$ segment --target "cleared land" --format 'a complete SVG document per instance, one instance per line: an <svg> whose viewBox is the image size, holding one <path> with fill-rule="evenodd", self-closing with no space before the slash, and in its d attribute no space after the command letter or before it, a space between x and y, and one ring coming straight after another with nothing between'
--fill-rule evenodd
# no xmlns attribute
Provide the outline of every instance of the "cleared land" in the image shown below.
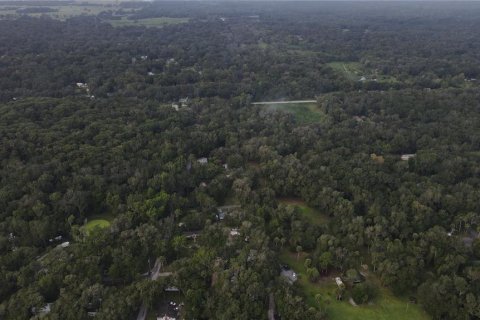
<svg viewBox="0 0 480 320"><path fill-rule="evenodd" d="M93 216L89 218L87 223L84 227L84 229L87 235L91 233L94 229L99 228L101 229L109 227L111 223L110 221L113 220L111 216L105 214L103 215L99 215Z"/></svg>
<svg viewBox="0 0 480 320"><path fill-rule="evenodd" d="M268 102L257 102L252 104L258 105L262 105L266 106L270 110L277 110L292 113L298 123L308 124L309 123L317 123L322 122L326 120L326 116L317 104L317 100L300 100L296 101L290 101Z"/></svg>
<svg viewBox="0 0 480 320"><path fill-rule="evenodd" d="M298 198L280 198L277 200L281 203L288 205L293 206L299 209L300 213L305 217L313 224L319 225L323 224L328 223L328 217L317 210L310 207L302 200Z"/></svg>
<svg viewBox="0 0 480 320"><path fill-rule="evenodd" d="M40 3L38 6L18 4L14 5L0 5L0 18L15 18L24 15L35 17L46 16L63 21L74 16L88 15L92 15L96 16L102 12L114 12L122 8L124 16L117 20L101 20L110 24L115 27L132 26L161 27L167 25L185 23L190 19L186 18L161 17L133 20L128 17L135 13L136 9L127 9L120 7L118 3L107 1L89 2L74 2L68 5L63 4L43 6ZM53 11L40 13L32 12L22 12L22 10L40 9L50 9Z"/></svg>
<svg viewBox="0 0 480 320"><path fill-rule="evenodd" d="M349 80L354 81L361 81L362 77L365 77L364 81L374 81L384 83L393 83L398 82L396 78L386 75L380 74L373 70L367 68L358 62L333 62L326 64L331 68Z"/></svg>
<svg viewBox="0 0 480 320"><path fill-rule="evenodd" d="M121 20L109 20L110 24L115 27L132 26L160 27L167 25L186 23L190 20L187 18L180 18L164 17L152 18L133 20L123 16Z"/></svg>
<svg viewBox="0 0 480 320"><path fill-rule="evenodd" d="M56 11L41 13L18 13L17 9L22 9L34 8L34 6L0 6L0 15L9 15L15 17L23 15L29 15L27 16L37 17L45 15L50 17L54 19L62 20L62 21L75 16L86 15L97 15L101 12L111 10L115 10L119 8L110 4L105 3L104 5L91 5L87 4L83 5L74 3L70 5L60 5L56 6L50 5L48 7L44 6L37 6L44 8L50 8Z"/></svg>
<svg viewBox="0 0 480 320"><path fill-rule="evenodd" d="M332 62L327 65L329 66L336 71L342 74L348 79L354 81L358 81L363 75L364 77L364 73L362 65L358 62Z"/></svg>
<svg viewBox="0 0 480 320"><path fill-rule="evenodd" d="M304 263L306 254L301 254L297 261L297 254L284 250L280 256L282 263L288 264L298 275L298 280L296 283L302 290L305 294L307 303L312 306L320 307L314 297L319 293L322 297L330 320L343 320L345 319L354 320L425 320L430 319L426 313L417 305L408 303L407 299L396 297L387 289L380 286L377 279L372 274L367 279L378 284L379 290L379 297L370 304L354 307L348 303L348 296L341 301L336 301L336 285L334 279L338 274L331 273L327 276L323 277L315 283L311 283L307 278Z"/></svg>

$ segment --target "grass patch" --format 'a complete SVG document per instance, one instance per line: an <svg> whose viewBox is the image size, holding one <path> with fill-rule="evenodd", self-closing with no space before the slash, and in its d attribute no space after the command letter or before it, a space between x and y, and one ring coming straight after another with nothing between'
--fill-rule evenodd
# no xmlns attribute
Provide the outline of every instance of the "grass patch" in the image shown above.
<svg viewBox="0 0 480 320"><path fill-rule="evenodd" d="M364 76L366 81L376 81L380 83L397 83L398 81L396 78L388 75L378 74L378 72L375 72L364 67L361 63L357 62L333 62L326 64L338 73L342 75L349 80L354 81L360 81Z"/></svg>
<svg viewBox="0 0 480 320"><path fill-rule="evenodd" d="M321 213L317 210L310 207L302 200L297 198L280 198L277 200L281 203L298 208L302 215L311 223L317 225L322 225L328 223L329 217Z"/></svg>
<svg viewBox="0 0 480 320"><path fill-rule="evenodd" d="M51 5L47 7L55 10L54 12L36 13L19 13L15 10L3 10L8 8L8 6L0 6L0 15L11 15L15 17L26 15L33 17L48 16L54 19L63 21L67 19L75 16L88 15L97 15L103 11L114 10L120 8L111 4L106 3L103 5L91 5L85 4L85 5L73 3L69 5ZM29 6L19 6L19 8L29 8Z"/></svg>
<svg viewBox="0 0 480 320"><path fill-rule="evenodd" d="M106 220L102 219L93 219L95 220L91 220L85 225L85 229L87 233L88 234L97 228L102 228L100 229L106 228L110 226L110 222Z"/></svg>
<svg viewBox="0 0 480 320"><path fill-rule="evenodd" d="M324 113L316 103L289 103L277 104L273 103L267 105L267 108L271 110L278 110L290 113L292 113L298 123L308 124L309 123L317 123L322 122L326 120L326 116Z"/></svg>
<svg viewBox="0 0 480 320"><path fill-rule="evenodd" d="M346 319L353 320L426 320L431 318L417 305L407 304L407 299L396 297L386 288L381 287L374 275L369 275L368 279L377 285L379 289L379 297L370 304L356 307L352 306L348 303L348 296L342 301L336 301L336 285L334 279L337 274L332 273L316 282L312 283L308 280L304 263L306 257L306 253L300 254L298 261L297 254L284 249L279 257L281 262L289 265L298 275L298 281L295 283L300 287L304 294L308 305L319 308L314 295L321 294L323 301L326 301L326 308L329 320L342 320Z"/></svg>
<svg viewBox="0 0 480 320"><path fill-rule="evenodd" d="M121 20L109 20L110 24L115 27L134 26L158 27L163 27L161 26L176 24L186 23L190 20L187 18L180 18L166 17L150 18L133 20L123 16Z"/></svg>
<svg viewBox="0 0 480 320"><path fill-rule="evenodd" d="M107 214L102 214L104 215L96 215L88 218L88 222L83 227L87 235L97 228L103 229L104 228L108 228L111 224L112 219L113 221L113 217Z"/></svg>
<svg viewBox="0 0 480 320"><path fill-rule="evenodd" d="M363 66L358 62L332 62L327 64L329 66L333 69L339 73L343 75L348 79L352 81L358 81L364 74Z"/></svg>

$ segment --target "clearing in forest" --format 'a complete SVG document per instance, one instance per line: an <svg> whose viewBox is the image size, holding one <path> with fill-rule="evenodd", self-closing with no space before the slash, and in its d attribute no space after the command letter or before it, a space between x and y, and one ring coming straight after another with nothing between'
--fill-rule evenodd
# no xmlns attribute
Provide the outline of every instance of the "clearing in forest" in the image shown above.
<svg viewBox="0 0 480 320"><path fill-rule="evenodd" d="M324 224L328 222L328 216L321 213L317 210L308 206L302 199L298 198L278 198L279 203L280 203L298 208L302 215L308 219L311 223L316 225L320 225Z"/></svg>
<svg viewBox="0 0 480 320"><path fill-rule="evenodd" d="M93 216L88 218L88 221L86 225L85 223L84 229L87 235L91 233L94 229L99 228L101 229L109 227L111 223L112 218L105 214L103 215L99 215Z"/></svg>
<svg viewBox="0 0 480 320"><path fill-rule="evenodd" d="M281 262L292 268L298 274L298 281L294 284L299 286L304 294L308 305L319 308L320 306L315 297L319 293L321 296L322 303L328 315L328 319L335 320L343 320L343 319L356 320L426 320L430 318L420 306L415 304L409 303L407 298L402 298L394 296L389 289L382 287L374 275L369 275L368 279L377 285L379 292L378 296L375 300L368 304L355 307L348 303L348 294L340 301L336 300L336 296L337 286L334 280L338 273L331 272L314 283L310 282L307 277L306 269L304 265L306 254L302 253L297 257L297 253L293 253L286 249L281 253L280 258Z"/></svg>
<svg viewBox="0 0 480 320"><path fill-rule="evenodd" d="M332 62L327 64L329 66L336 71L342 74L348 79L354 81L359 81L364 74L363 67L361 63L357 62Z"/></svg>
<svg viewBox="0 0 480 320"><path fill-rule="evenodd" d="M392 76L379 73L377 70L372 70L367 68L359 62L343 62L331 62L327 64L330 67L337 72L342 75L347 79L353 81L372 81L382 83L387 83L392 84L398 82L396 78Z"/></svg>
<svg viewBox="0 0 480 320"><path fill-rule="evenodd" d="M268 110L278 110L286 112L293 114L295 118L298 123L306 124L311 123L317 123L322 122L326 120L326 115L317 104L316 100L300 100L298 101L291 101L269 102L258 102L252 104L259 105L265 105Z"/></svg>
<svg viewBox="0 0 480 320"><path fill-rule="evenodd" d="M19 5L0 5L0 15L7 15L16 17L26 15L33 17L48 16L54 19L63 21L74 16L87 15L97 15L104 11L120 9L120 7L108 2L102 3L69 3L68 5L64 5L60 1L58 6L51 3L47 6L42 6L40 1L38 5L30 5L31 3L24 4L19 1Z"/></svg>
<svg viewBox="0 0 480 320"><path fill-rule="evenodd" d="M153 18L137 19L128 19L128 17L123 17L119 20L109 20L110 24L115 27L132 26L160 27L167 25L186 23L190 20L187 18L162 17Z"/></svg>

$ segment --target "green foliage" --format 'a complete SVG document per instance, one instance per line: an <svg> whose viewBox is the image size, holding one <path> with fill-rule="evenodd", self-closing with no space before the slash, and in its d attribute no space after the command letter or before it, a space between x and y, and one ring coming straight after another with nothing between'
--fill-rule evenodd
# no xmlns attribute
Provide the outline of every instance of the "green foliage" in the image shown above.
<svg viewBox="0 0 480 320"><path fill-rule="evenodd" d="M167 206L169 199L169 195L166 193L162 191L153 197L145 201L145 202L142 207L142 209L148 217L152 220L157 220L162 217L164 216Z"/></svg>
<svg viewBox="0 0 480 320"><path fill-rule="evenodd" d="M264 319L272 295L281 319L428 319L424 307L434 319L471 319L480 317L478 276L480 211L478 174L480 130L478 49L480 42L476 32L480 7L477 3L424 5L405 3L334 3L224 4L149 2L87 5L29 1L0 7L0 319L33 318L32 310L53 302L50 319L88 319L87 311L95 311L99 319L134 319L143 303L154 317L156 308L171 297L163 289L177 286L176 301L185 303L179 319ZM344 297L354 296L360 307L336 300L338 287L332 278L344 275L346 270L365 270L367 283L352 286L346 277ZM251 101L299 100L317 96L318 104L258 106ZM278 279L281 264L288 264L299 276L292 286ZM410 304L402 297L417 294L419 305ZM235 205L221 215L217 207ZM60 20L32 17L43 13ZM163 25L159 28L147 28L142 24ZM115 29L111 24L132 24ZM103 231L93 225L110 226ZM206 156L208 164L196 161Z"/></svg>
<svg viewBox="0 0 480 320"><path fill-rule="evenodd" d="M364 304L373 300L378 297L378 289L370 282L366 282L354 285L351 291L352 298L353 298L355 302L360 304Z"/></svg>

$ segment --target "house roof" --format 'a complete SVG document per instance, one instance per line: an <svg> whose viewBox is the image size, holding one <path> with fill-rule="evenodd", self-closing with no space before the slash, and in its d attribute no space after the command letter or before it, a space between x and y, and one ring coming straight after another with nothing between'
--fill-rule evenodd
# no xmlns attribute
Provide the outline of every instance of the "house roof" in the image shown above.
<svg viewBox="0 0 480 320"><path fill-rule="evenodd" d="M292 269L287 270L283 269L281 272L281 276L282 276L291 284L293 284L296 280L297 282L298 277L294 270L290 270Z"/></svg>

